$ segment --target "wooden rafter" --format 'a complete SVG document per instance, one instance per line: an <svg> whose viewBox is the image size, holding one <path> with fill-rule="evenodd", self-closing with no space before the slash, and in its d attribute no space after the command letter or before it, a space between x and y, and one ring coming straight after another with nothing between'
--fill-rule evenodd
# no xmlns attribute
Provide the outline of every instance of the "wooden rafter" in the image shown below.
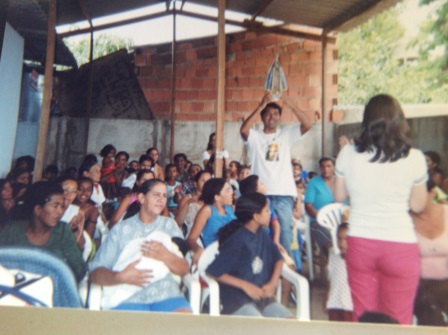
<svg viewBox="0 0 448 335"><path fill-rule="evenodd" d="M251 17L251 21L254 21L258 16L262 14L267 7L271 4L273 0L266 0Z"/></svg>

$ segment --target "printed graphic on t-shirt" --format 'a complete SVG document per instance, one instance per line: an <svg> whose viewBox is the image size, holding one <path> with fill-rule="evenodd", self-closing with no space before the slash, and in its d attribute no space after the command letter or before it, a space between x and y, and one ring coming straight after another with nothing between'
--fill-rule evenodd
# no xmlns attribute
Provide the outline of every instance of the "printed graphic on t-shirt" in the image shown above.
<svg viewBox="0 0 448 335"><path fill-rule="evenodd" d="M279 161L279 145L276 143L272 143L268 145L266 155L266 160L269 161Z"/></svg>
<svg viewBox="0 0 448 335"><path fill-rule="evenodd" d="M257 274L261 273L261 272L263 268L263 262L259 256L258 256L256 257L255 257L252 263L252 268L253 274Z"/></svg>

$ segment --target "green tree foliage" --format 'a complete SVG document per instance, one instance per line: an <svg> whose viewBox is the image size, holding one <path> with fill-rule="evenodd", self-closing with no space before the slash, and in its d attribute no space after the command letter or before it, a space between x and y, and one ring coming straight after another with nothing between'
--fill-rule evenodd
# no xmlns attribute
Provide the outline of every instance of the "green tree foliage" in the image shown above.
<svg viewBox="0 0 448 335"><path fill-rule="evenodd" d="M410 64L398 59L396 52L402 42L400 40L404 35L404 29L399 22L400 7L395 7L376 16L355 29L338 36L339 56L339 89L338 102L342 105L365 104L369 98L376 94L385 93L393 95L402 103L448 103L448 2L444 2L434 19L424 24L418 37L410 46L404 46L405 49L410 47L419 50L419 58ZM434 50L441 45L445 45L445 52L439 53L438 57L434 57ZM422 4L441 0L421 0Z"/></svg>
<svg viewBox="0 0 448 335"><path fill-rule="evenodd" d="M133 46L133 41L130 39L124 38L114 35L107 34L103 33L104 34L94 35L93 59L96 59L114 52L124 48L128 50ZM64 40L65 43L74 56L77 62L78 66L89 62L90 50L90 40L89 35L81 38L69 38Z"/></svg>
<svg viewBox="0 0 448 335"><path fill-rule="evenodd" d="M425 23L421 28L420 34L414 43L419 47L420 65L424 70L431 74L428 82L430 90L430 100L433 102L448 103L448 2L439 0L420 0L420 5L428 5L436 3L437 9L434 16Z"/></svg>
<svg viewBox="0 0 448 335"><path fill-rule="evenodd" d="M382 13L371 19L360 26L346 33L340 34L338 38L339 54L339 91L338 100L339 104L363 104L372 96L378 93L389 91L391 80L397 73L397 64L393 57L393 53L396 42L404 35L404 30L400 25L398 21L398 9L393 9Z"/></svg>

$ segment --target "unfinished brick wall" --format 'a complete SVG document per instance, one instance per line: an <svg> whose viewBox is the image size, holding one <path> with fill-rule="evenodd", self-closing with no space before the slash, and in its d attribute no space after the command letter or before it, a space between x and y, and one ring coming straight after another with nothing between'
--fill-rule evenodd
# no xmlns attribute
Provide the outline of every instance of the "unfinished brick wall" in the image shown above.
<svg viewBox="0 0 448 335"><path fill-rule="evenodd" d="M268 71L277 54L285 73L289 89L287 94L295 100L300 108L306 110L312 118L317 110L320 114L322 85L321 78L321 64L322 50L320 42L273 34L249 32L226 35L226 70L225 121L241 121L254 110L264 94L264 85ZM215 119L217 94L217 37L186 41L177 43L176 68L175 119L181 121L206 121ZM137 74L142 88L154 114L157 119L170 119L171 89L171 44L141 47L135 51L135 65L138 70ZM337 102L337 45L329 44L327 50L327 100L328 112ZM286 110L282 117L283 121L295 121L295 116Z"/></svg>

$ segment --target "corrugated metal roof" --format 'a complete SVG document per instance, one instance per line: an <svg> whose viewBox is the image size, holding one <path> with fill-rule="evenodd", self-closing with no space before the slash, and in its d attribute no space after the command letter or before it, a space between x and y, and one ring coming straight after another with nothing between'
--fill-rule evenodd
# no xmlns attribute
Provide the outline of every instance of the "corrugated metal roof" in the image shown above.
<svg viewBox="0 0 448 335"><path fill-rule="evenodd" d="M247 14L255 19L260 16L281 21L285 24L298 24L322 29L327 32L335 30L346 30L364 21L371 16L395 4L401 0L227 0L227 9ZM7 21L25 38L27 47L26 55L40 61L45 59L47 28L48 21L47 16L49 0L5 0L10 2L7 6ZM148 0L59 0L57 6L57 24L72 24L86 20L86 16L93 18L97 18L159 3L166 3L166 1ZM75 64L73 57L60 39L57 40L57 48L56 63L60 64L71 65ZM218 0L188 0L188 2L214 7L218 6Z"/></svg>

